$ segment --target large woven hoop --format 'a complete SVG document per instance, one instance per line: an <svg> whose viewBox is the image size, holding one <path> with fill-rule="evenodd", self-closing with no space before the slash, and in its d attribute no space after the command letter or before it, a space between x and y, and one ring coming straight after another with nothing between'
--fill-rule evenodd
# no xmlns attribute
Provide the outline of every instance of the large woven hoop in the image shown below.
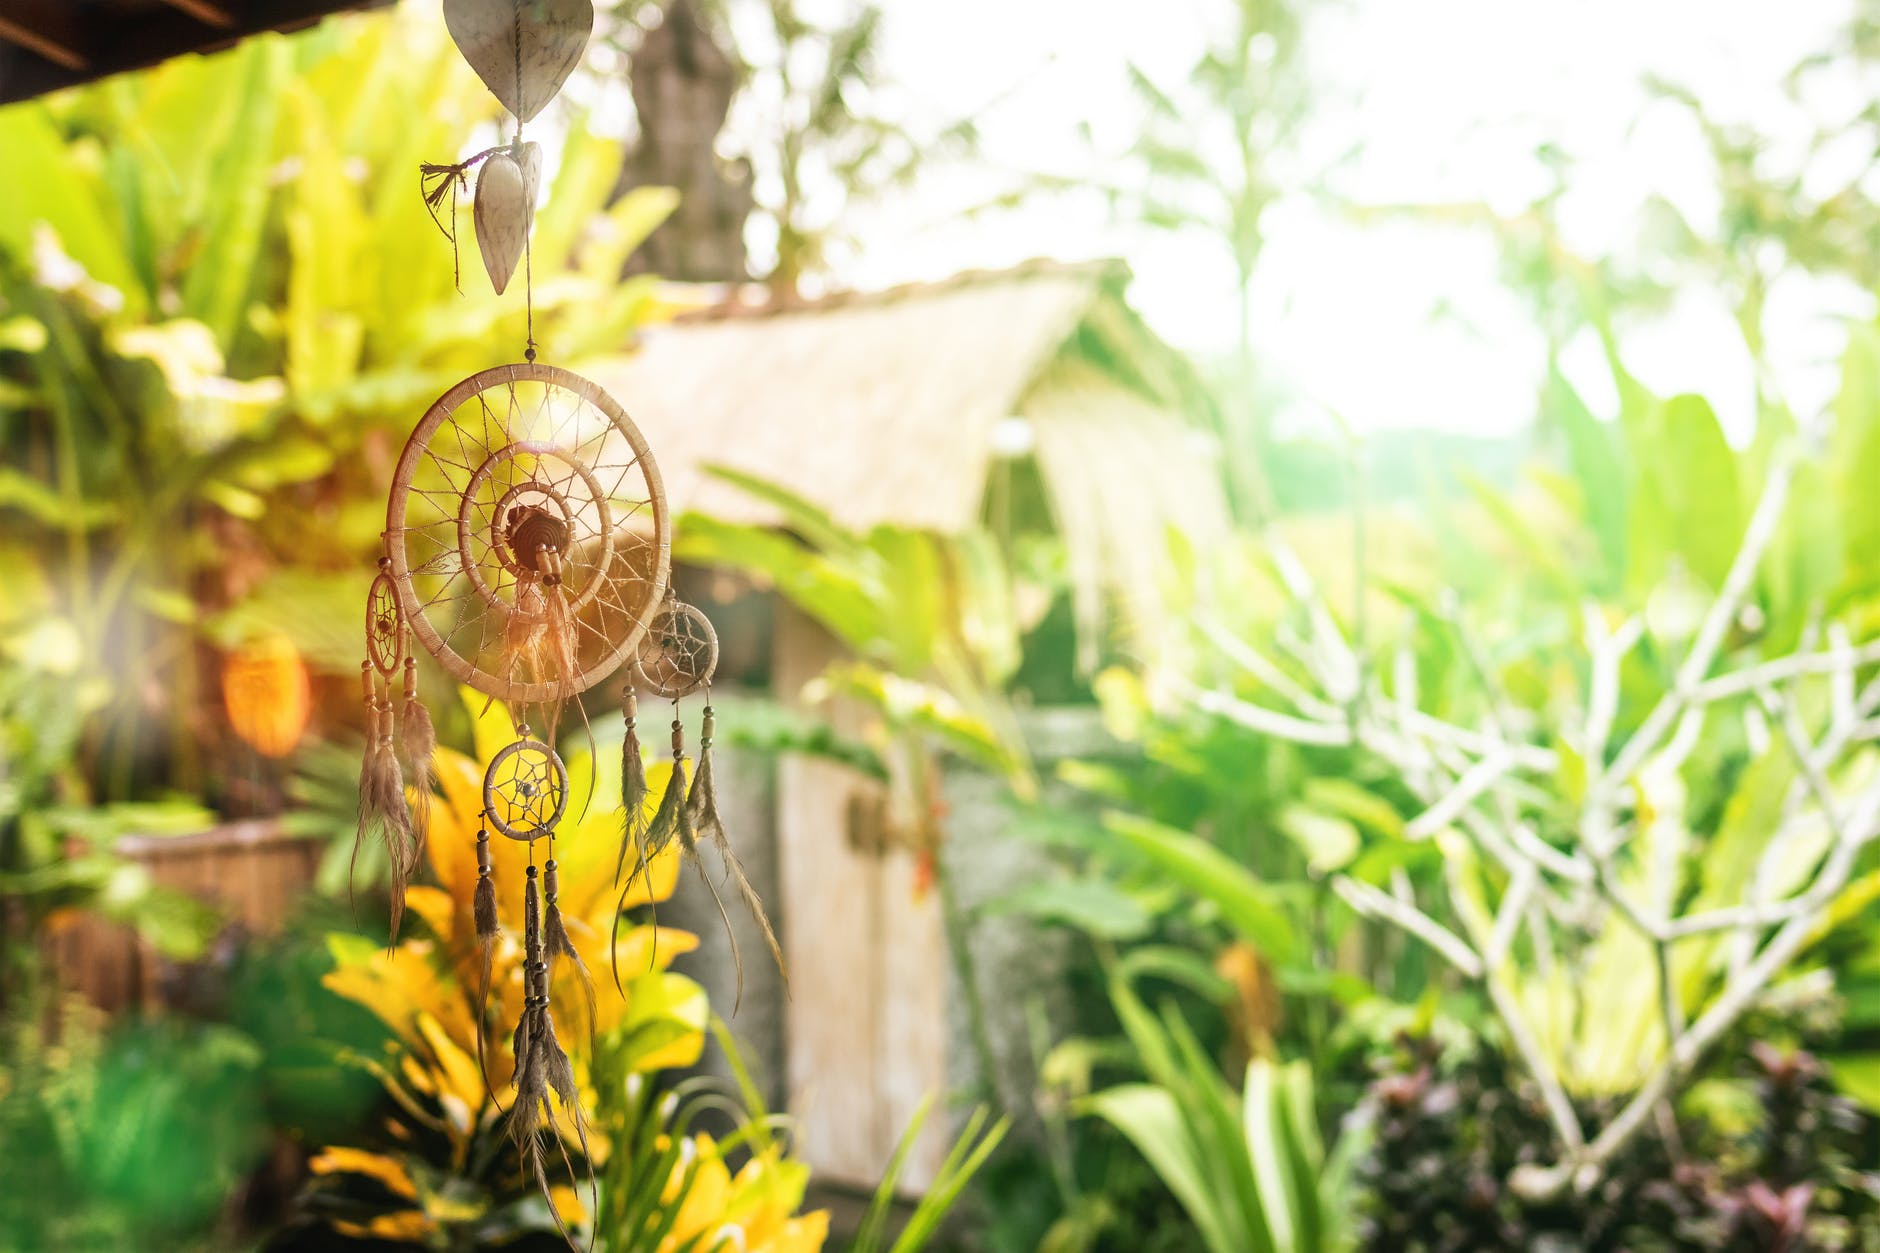
<svg viewBox="0 0 1880 1253"><path fill-rule="evenodd" d="M536 363L515 363L479 371L446 390L419 421L400 456L388 502L385 535L393 584L414 637L453 678L509 704L553 704L605 680L634 653L663 600L670 573L670 519L662 480L643 435L617 402L596 383L563 368ZM568 673L547 680L504 673L492 661L489 619L517 612L501 600L503 570L515 571L515 560L497 537L504 508L526 491L566 519L585 518L598 555L589 577L612 582L575 588L573 603L583 614L604 616L598 625L582 622L581 649ZM558 479L536 487L490 476L491 460L520 463L527 457L561 466ZM543 398L536 413L517 412L518 384ZM573 428L563 447L539 436L561 422ZM622 536L633 523L638 567L621 553ZM580 488L590 495L586 509L569 506L564 497ZM472 404L482 411L474 427L457 415ZM503 417L489 406L488 395L508 398ZM611 493L632 492L632 508L623 511ZM587 463L602 454L614 460L599 474ZM423 532L422 550L414 561L412 536ZM470 540L485 546L480 571ZM465 622L479 623L473 647ZM451 442L435 446L448 423ZM611 490L600 482L610 472L616 477ZM453 623L441 611L440 607L459 613ZM556 402L575 410L557 415ZM421 593L419 579L437 587ZM414 499L424 519L413 519ZM479 491L497 498L479 503Z"/></svg>

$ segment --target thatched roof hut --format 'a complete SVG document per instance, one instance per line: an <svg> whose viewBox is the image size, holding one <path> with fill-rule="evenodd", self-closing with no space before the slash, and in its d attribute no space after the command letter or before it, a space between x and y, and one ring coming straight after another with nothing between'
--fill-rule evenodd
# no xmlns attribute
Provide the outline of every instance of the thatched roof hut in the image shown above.
<svg viewBox="0 0 1880 1253"><path fill-rule="evenodd" d="M717 463L785 485L856 529L887 523L957 534L998 514L996 469L1004 458L1035 463L1056 529L1067 545L1082 636L1093 641L1106 604L1114 602L1140 645L1160 635L1155 592L1171 526L1203 546L1225 531L1227 511L1209 439L1191 419L1202 397L1184 361L1143 325L1122 298L1129 271L1119 262L1034 264L787 306L720 304L648 330L635 357L596 373L602 385L624 402L655 448L673 507L758 525L779 521L773 507L704 472Z"/></svg>
<svg viewBox="0 0 1880 1253"><path fill-rule="evenodd" d="M1145 328L1123 301L1124 266L1040 264L781 308L720 304L647 331L632 359L586 369L627 407L657 453L672 507L759 526L783 522L772 506L705 472L716 463L784 485L857 530L884 524L956 533L981 525L1009 540L1008 518L1028 531L1047 526L1067 547L1086 663L1112 627L1124 630L1129 649L1147 654L1159 645L1158 595L1171 527L1203 547L1225 534L1228 515L1204 422L1206 402L1183 360ZM781 1082L802 1150L821 1181L870 1187L922 1097L952 1088L965 1055L941 916L915 849L880 838L878 783L828 761L792 754L774 765L732 753L726 803L736 807L740 857L778 916L793 979L787 1005L778 988L746 986L737 1030ZM840 645L801 614L780 605L755 648L767 654L771 690L788 699L843 654ZM1006 810L962 794L948 829L948 855L999 841ZM947 1146L946 1119L932 1121L909 1157L901 1185L917 1191L931 1181ZM681 925L716 926L711 905L682 891L669 913ZM842 735L861 736L866 718L838 702L826 712ZM732 974L703 960L691 972L728 998ZM993 1033L1023 1053L1024 1021L995 1017ZM987 893L1026 872L1003 853Z"/></svg>

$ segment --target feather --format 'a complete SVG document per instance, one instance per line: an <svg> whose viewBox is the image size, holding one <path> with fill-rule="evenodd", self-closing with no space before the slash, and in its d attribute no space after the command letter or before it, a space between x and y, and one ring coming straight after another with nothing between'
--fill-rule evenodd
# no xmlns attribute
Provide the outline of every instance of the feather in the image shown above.
<svg viewBox="0 0 1880 1253"><path fill-rule="evenodd" d="M716 803L711 732L713 716L709 707L705 713L705 731L701 738L698 762L686 803L686 818L695 832L721 845L725 838Z"/></svg>
<svg viewBox="0 0 1880 1253"><path fill-rule="evenodd" d="M622 832L614 881L618 887L630 848L637 854L637 865L628 876L610 923L609 946L610 968L617 993L624 994L618 967L618 921L633 883L649 874L646 839L648 825L645 815L647 787L642 749L637 734L637 699L630 682L623 693L623 714L625 725L622 753ZM657 910L648 893L655 938L657 934Z"/></svg>
<svg viewBox="0 0 1880 1253"><path fill-rule="evenodd" d="M401 732L402 746L410 768L412 846L410 853L411 872L415 873L423 860L429 825L435 776L433 760L436 748L436 736L432 720L417 693L414 662L407 659L405 673L405 699Z"/></svg>
<svg viewBox="0 0 1880 1253"><path fill-rule="evenodd" d="M641 847L641 870L644 866L644 849L638 843L646 823L644 811L647 792L643 756L636 728L637 700L629 687L623 702L625 733L622 750L622 788L621 801L623 828L614 881L618 886L630 847Z"/></svg>
<svg viewBox="0 0 1880 1253"><path fill-rule="evenodd" d="M704 712L699 758L687 803L687 813L696 836L710 841L720 854L727 875L733 882L745 907L759 926L788 993L789 976L779 942L760 897L751 884L730 842L718 813L714 788L712 744L715 721L713 711L708 705Z"/></svg>
<svg viewBox="0 0 1880 1253"><path fill-rule="evenodd" d="M681 724L675 719L673 726L674 756L671 773L657 811L638 838L632 841L639 850L638 865L621 892L616 912L624 911L626 898L636 880L643 875L650 876L650 862L668 847L682 829L689 832L690 826L686 819L686 779ZM616 989L621 989L615 944L611 959ZM653 915L654 932L651 959L656 961L658 930L655 904Z"/></svg>
<svg viewBox="0 0 1880 1253"><path fill-rule="evenodd" d="M390 864L390 936L392 946L396 944L403 916L407 882L411 871L410 848L414 839L402 773L392 742L392 706L386 701L378 705L374 725L379 734L377 748L368 752L361 780L360 838L371 825L377 824L387 845Z"/></svg>
<svg viewBox="0 0 1880 1253"><path fill-rule="evenodd" d="M680 831L682 855L689 861L709 893L720 915L731 949L734 965L736 988L734 999L734 1016L741 1005L743 970L740 950L723 900L698 856L698 847L695 834L688 823Z"/></svg>
<svg viewBox="0 0 1880 1253"><path fill-rule="evenodd" d="M557 1038L549 1001L549 951L555 946L554 934L560 930L563 943L567 939L558 921L556 863L548 861L539 886L536 866L529 866L525 898L525 1002L512 1041L515 1059L515 1097L507 1126L526 1168L534 1177L565 1241L576 1247L555 1205L542 1162L542 1135L552 1135L572 1180L576 1171L555 1128L550 1093L559 1101L573 1123L585 1160L591 1158L576 1076L570 1059ZM590 1193L597 1205L598 1195L590 1161ZM544 888L548 904L546 927L543 908Z"/></svg>
<svg viewBox="0 0 1880 1253"><path fill-rule="evenodd" d="M649 861L663 852L682 828L690 830L685 800L687 785L683 751L675 754L670 778L658 808L648 825L645 835L646 857Z"/></svg>
<svg viewBox="0 0 1880 1253"><path fill-rule="evenodd" d="M480 972L479 976L476 1025L477 1033L478 1063L492 1104L500 1109L487 1068L486 1022L495 944L500 935L494 886L490 863L489 836L487 830L480 830L478 837L479 881L473 897L473 910L478 946Z"/></svg>
<svg viewBox="0 0 1880 1253"><path fill-rule="evenodd" d="M552 859L545 866L546 907L544 927L549 976L552 984L554 963L557 956L571 959L584 995L591 1043L596 1029L597 1007L593 980L579 953L569 937L558 902L558 864Z"/></svg>

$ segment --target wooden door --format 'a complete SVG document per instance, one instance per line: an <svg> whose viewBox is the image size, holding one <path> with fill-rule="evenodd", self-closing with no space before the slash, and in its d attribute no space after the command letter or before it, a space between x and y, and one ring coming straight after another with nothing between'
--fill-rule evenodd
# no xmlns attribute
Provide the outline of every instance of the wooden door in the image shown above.
<svg viewBox="0 0 1880 1253"><path fill-rule="evenodd" d="M785 1016L789 1109L797 1122L800 1147L819 1179L873 1188L920 1101L930 1094L944 1104L947 1078L948 966L937 893L918 891L915 857L905 849L881 849L868 827L880 810L880 784L837 764L793 754L779 765L777 830L783 928L792 993ZM780 606L775 619L773 682L779 699L796 703L805 684L844 654L837 641L794 609ZM919 1192L930 1184L947 1148L947 1117L937 1108L900 1177L904 1192ZM828 712L843 735L861 736L868 711L845 703Z"/></svg>

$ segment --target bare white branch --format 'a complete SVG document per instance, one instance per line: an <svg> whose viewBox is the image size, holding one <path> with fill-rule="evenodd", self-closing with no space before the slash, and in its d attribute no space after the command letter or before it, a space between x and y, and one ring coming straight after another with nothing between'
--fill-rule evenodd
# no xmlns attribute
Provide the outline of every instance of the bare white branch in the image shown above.
<svg viewBox="0 0 1880 1253"><path fill-rule="evenodd" d="M1513 766L1512 754L1501 753L1485 757L1468 770L1440 800L1405 825L1405 836L1412 839L1425 839L1455 822L1461 813L1508 772Z"/></svg>
<svg viewBox="0 0 1880 1253"><path fill-rule="evenodd" d="M1491 971L1497 968L1508 955L1520 927L1539 878L1539 872L1532 863L1526 863L1517 870L1498 907L1488 945L1483 954L1484 964Z"/></svg>
<svg viewBox="0 0 1880 1253"><path fill-rule="evenodd" d="M1331 704L1314 696L1276 664L1228 630L1210 615L1199 615L1195 623L1204 636L1230 661L1248 672L1260 683L1291 703L1301 713L1320 721L1338 721L1344 717L1343 711Z"/></svg>
<svg viewBox="0 0 1880 1253"><path fill-rule="evenodd" d="M1608 608L1589 603L1580 610L1587 660L1584 717L1568 724L1588 777L1563 848L1541 836L1561 819L1560 753L1531 742L1532 711L1516 706L1453 606L1445 609L1485 701L1477 725L1463 726L1420 709L1415 655L1403 644L1392 655L1389 691L1341 631L1300 560L1272 535L1278 577L1303 611L1306 639L1286 624L1273 637L1310 675L1309 683L1210 622L1200 624L1217 648L1294 712L1263 707L1224 692L1187 688L1196 706L1292 743L1359 748L1394 770L1424 809L1406 824L1405 836L1420 840L1454 827L1507 877L1499 893L1464 880L1460 858L1444 857L1450 927L1419 906L1403 878L1396 896L1342 875L1333 888L1350 907L1430 946L1465 978L1481 982L1512 1047L1539 1089L1561 1151L1555 1164L1522 1167L1514 1184L1525 1197L1551 1197L1596 1186L1610 1161L1642 1130L1709 1049L1753 1006L1812 936L1847 887L1858 855L1880 835L1880 779L1851 798L1835 794L1836 769L1852 745L1880 736L1880 675L1860 686L1859 671L1880 664L1880 639L1856 645L1845 625L1815 619L1790 654L1714 674L1792 493L1799 450L1785 450L1774 464L1729 568L1668 688L1628 736L1620 732L1624 665L1646 629L1637 615L1612 626ZM1651 944L1667 1046L1663 1058L1588 1143L1561 1076L1560 1062L1541 1044L1515 988L1515 951L1523 927L1531 930L1536 963L1553 967L1557 942L1575 944L1612 926L1631 927ZM1779 735L1796 763L1796 774L1742 903L1676 916L1688 838L1681 816L1665 809L1682 801L1681 777L1716 706L1716 719L1751 718L1765 740ZM1682 1005L1673 978L1671 946L1689 937L1734 930L1732 967L1707 1005ZM1655 837L1644 889L1621 883L1619 851L1648 829ZM1822 679L1827 681L1827 726L1814 741L1791 688ZM1772 902L1772 883L1791 884L1797 846L1815 862L1807 887Z"/></svg>
<svg viewBox="0 0 1880 1253"><path fill-rule="evenodd" d="M1677 673L1672 689L1667 692L1601 775L1593 790L1603 794L1618 780L1628 778L1655 751L1715 662L1716 655L1750 588L1785 508L1799 461L1792 450L1777 460L1719 593L1706 612L1693 643Z"/></svg>
<svg viewBox="0 0 1880 1253"><path fill-rule="evenodd" d="M1193 687L1184 680L1176 677L1174 684L1184 689L1195 706L1203 711L1216 714L1258 732L1297 743L1330 747L1342 747L1352 744L1351 730L1347 724L1314 721L1258 706L1226 693Z"/></svg>
<svg viewBox="0 0 1880 1253"><path fill-rule="evenodd" d="M1425 942L1468 979L1481 978L1482 962L1477 953L1464 941L1421 910L1373 887L1341 874L1333 879L1333 890L1356 912L1367 917L1386 921Z"/></svg>
<svg viewBox="0 0 1880 1253"><path fill-rule="evenodd" d="M1857 647L1834 647L1827 651L1794 654L1716 677L1693 687L1689 698L1695 703L1709 703L1749 693L1760 687L1769 687L1799 677L1811 675L1851 675L1856 668L1880 662L1880 640Z"/></svg>
<svg viewBox="0 0 1880 1253"><path fill-rule="evenodd" d="M1586 638L1591 657L1587 719L1580 750L1589 770L1596 770L1603 765L1607 745L1618 707L1621 668L1625 657L1641 638L1644 621L1637 617L1629 618L1616 633L1608 631L1603 613L1597 606L1589 603L1582 610Z"/></svg>

